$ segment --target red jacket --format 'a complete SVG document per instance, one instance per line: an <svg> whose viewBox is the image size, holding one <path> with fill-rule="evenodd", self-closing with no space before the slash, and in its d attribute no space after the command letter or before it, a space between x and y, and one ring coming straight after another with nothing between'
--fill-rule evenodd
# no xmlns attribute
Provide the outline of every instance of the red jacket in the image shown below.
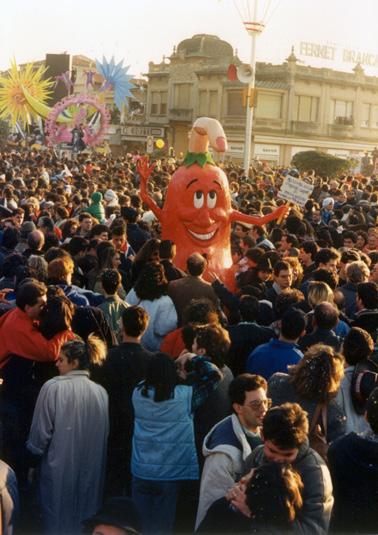
<svg viewBox="0 0 378 535"><path fill-rule="evenodd" d="M16 307L0 317L0 369L8 362L7 356L14 354L31 360L42 361L53 361L58 358L62 344L75 336L72 332L67 330L57 334L50 340L47 340L38 330L31 319L20 308Z"/></svg>
<svg viewBox="0 0 378 535"><path fill-rule="evenodd" d="M160 351L166 353L175 359L178 358L181 353L185 348L185 346L182 337L182 328L179 328L167 334L163 340L160 347Z"/></svg>

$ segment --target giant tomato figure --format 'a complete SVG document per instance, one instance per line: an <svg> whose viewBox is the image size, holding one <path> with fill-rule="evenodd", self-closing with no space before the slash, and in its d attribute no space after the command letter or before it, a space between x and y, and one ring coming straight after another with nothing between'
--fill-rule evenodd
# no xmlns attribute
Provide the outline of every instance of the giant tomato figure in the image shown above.
<svg viewBox="0 0 378 535"><path fill-rule="evenodd" d="M195 251L207 256L209 270L221 276L232 264L230 245L231 227L232 222L237 221L243 223L261 225L284 216L287 208L282 206L264 217L258 217L241 213L232 209L228 181L222 169L216 166L207 150L209 141L214 149L220 152L226 151L227 146L224 131L218 121L208 118L200 118L194 123L189 144L189 151L184 163L173 175L169 184L163 208L159 208L147 192L147 181L155 166L148 166L148 157L141 158L138 163L138 171L141 178L141 197L161 223L162 239L172 240L177 246L176 265L182 269L186 269L186 259Z"/></svg>

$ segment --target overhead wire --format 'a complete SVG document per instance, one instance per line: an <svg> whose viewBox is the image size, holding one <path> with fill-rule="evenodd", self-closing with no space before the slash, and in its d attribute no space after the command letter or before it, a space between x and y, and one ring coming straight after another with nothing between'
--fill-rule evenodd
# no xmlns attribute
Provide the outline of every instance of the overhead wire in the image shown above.
<svg viewBox="0 0 378 535"><path fill-rule="evenodd" d="M282 0L278 0L276 4L272 10L269 17L268 18L265 23L265 25L269 25L268 24L272 18L274 14L277 10L278 6L280 5Z"/></svg>
<svg viewBox="0 0 378 535"><path fill-rule="evenodd" d="M236 0L233 0L233 2L234 6L238 13L242 22L245 23L244 18L236 2Z"/></svg>

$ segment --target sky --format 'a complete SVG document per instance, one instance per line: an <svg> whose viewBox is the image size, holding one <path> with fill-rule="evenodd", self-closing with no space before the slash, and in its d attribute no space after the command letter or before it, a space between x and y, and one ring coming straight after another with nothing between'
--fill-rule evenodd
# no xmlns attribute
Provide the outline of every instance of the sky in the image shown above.
<svg viewBox="0 0 378 535"><path fill-rule="evenodd" d="M110 57L114 55L116 60L124 59L124 65L130 65L129 72L136 77L148 72L148 61L161 62L163 55L168 57L172 52L173 46L197 33L206 33L216 35L227 41L236 49L241 60L248 63L250 58L251 39L243 28L242 19L250 19L248 7L252 13L253 0L60 0L13 0L2 3L2 30L0 34L0 70L7 69L13 56L18 63L42 59L48 53L59 53L82 54L92 58ZM364 67L367 74L378 76L378 41L377 36L378 0L292 0L258 0L258 19L266 21L266 27L257 40L257 60L280 64L289 54L292 45L303 64L351 71L354 65L340 60L344 48L377 55L377 67ZM334 60L307 57L301 54L300 42L335 45Z"/></svg>

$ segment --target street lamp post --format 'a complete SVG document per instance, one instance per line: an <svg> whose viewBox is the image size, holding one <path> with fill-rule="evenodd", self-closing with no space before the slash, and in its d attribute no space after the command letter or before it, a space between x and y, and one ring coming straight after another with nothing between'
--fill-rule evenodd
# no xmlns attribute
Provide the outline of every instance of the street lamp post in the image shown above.
<svg viewBox="0 0 378 535"><path fill-rule="evenodd" d="M244 25L248 33L251 37L251 54L250 63L252 70L252 77L247 90L247 100L246 123L245 133L244 156L244 160L243 164L246 175L248 175L251 157L251 144L252 138L253 116L253 110L255 98L254 97L255 80L256 58L256 41L257 37L262 31L265 26L261 23L257 22L258 10L258 0L254 0L253 18L253 22L244 22Z"/></svg>

